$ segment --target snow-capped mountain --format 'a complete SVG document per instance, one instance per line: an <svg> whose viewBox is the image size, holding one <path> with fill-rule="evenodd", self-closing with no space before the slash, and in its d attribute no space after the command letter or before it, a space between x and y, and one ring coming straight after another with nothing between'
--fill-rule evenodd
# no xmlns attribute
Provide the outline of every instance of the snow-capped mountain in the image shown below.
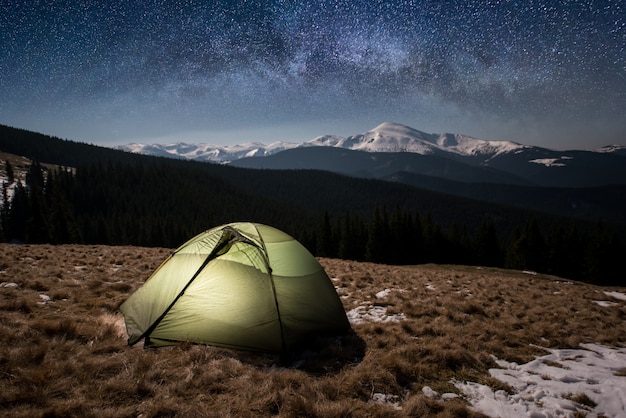
<svg viewBox="0 0 626 418"><path fill-rule="evenodd" d="M508 141L482 140L463 135L447 133L439 134L429 134L401 124L386 122L363 134L353 136L343 139L337 137L335 146L348 149L372 152L410 152L424 155L435 154L440 151L469 156L491 156L524 148L525 146L514 142ZM326 142L322 136L308 143L312 145L331 145L331 141Z"/></svg>
<svg viewBox="0 0 626 418"><path fill-rule="evenodd" d="M238 145L225 146L213 145L203 143L195 144L190 144L181 142L163 145L157 144L139 144L135 143L124 145L119 145L116 149L134 153L155 156L213 162L220 163L228 163L246 157L260 157L269 155L292 148L299 146L297 143L278 142L267 145L261 143L255 142L246 143Z"/></svg>
<svg viewBox="0 0 626 418"><path fill-rule="evenodd" d="M272 155L285 150L301 147L323 146L370 152L407 152L427 155L445 152L468 156L490 156L525 148L525 146L509 141L482 140L463 135L446 133L442 134L430 134L400 124L385 122L367 132L353 136L345 137L330 135L321 136L309 141L300 144L287 142L278 142L267 145L257 142L245 143L240 145L224 146L204 144L175 143L166 145L152 144L131 144L118 146L117 149L141 154L225 163L248 157L259 157Z"/></svg>
<svg viewBox="0 0 626 418"><path fill-rule="evenodd" d="M559 151L502 140L485 140L459 134L446 133L438 134L426 133L404 125L386 122L364 133L346 137L331 135L321 136L303 143L276 142L267 146L256 142L230 146L179 143L166 145L149 145L133 144L117 147L122 150L145 154L223 163L246 168L281 169L312 169L332 171L358 177L381 178L415 184L416 179L407 180L407 175L417 175L468 183L491 183L559 187L592 187L609 184L626 184L626 147L618 145L604 147L595 151Z"/></svg>

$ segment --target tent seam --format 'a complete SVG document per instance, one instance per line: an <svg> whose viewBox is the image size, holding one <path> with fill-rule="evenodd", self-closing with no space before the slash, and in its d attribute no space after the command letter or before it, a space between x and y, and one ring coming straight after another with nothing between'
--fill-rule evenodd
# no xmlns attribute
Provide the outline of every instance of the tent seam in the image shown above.
<svg viewBox="0 0 626 418"><path fill-rule="evenodd" d="M287 353L287 346L286 342L284 329L282 320L280 310L274 279L273 271L270 264L267 250L264 239L261 234L256 225L253 225L257 232L258 237L259 236L262 247L262 251L266 265L268 269L269 277L275 304L276 311L281 337L282 353L285 354Z"/></svg>

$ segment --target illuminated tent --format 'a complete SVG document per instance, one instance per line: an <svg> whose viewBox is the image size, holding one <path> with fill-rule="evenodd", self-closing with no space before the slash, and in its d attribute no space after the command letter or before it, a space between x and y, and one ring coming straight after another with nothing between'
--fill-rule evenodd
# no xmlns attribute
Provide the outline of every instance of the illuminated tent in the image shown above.
<svg viewBox="0 0 626 418"><path fill-rule="evenodd" d="M233 223L211 229L196 236L178 248L120 308L124 316L130 346L145 338L145 345L167 345L182 341L249 350L283 353L318 335L337 335L345 333L349 328L347 317L332 283L319 263L298 241L281 231L266 225L251 223Z"/></svg>

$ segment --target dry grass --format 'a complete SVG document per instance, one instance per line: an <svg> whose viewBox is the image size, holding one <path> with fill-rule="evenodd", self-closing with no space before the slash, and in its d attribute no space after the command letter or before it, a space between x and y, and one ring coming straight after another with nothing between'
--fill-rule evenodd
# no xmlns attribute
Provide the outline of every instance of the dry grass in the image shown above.
<svg viewBox="0 0 626 418"><path fill-rule="evenodd" d="M421 389L426 385L440 393L457 392L450 379L477 381L499 389L511 390L488 375L488 367L495 367L491 355L511 361L525 362L544 352L536 346L565 348L591 342L621 347L626 340L626 302L605 308L592 301L605 299L603 290L626 291L619 288L605 289L546 276L475 267L427 265L410 267L396 267L327 259L320 259L337 288L347 311L366 304L386 307L388 315L405 314L400 322L364 322L353 326L354 333L342 339L312 342L312 350L298 356L290 366L282 367L275 356L186 344L160 349L128 348L122 317L116 309L165 258L170 250L127 247L83 246L22 246L0 245L0 282L15 283L17 287L0 286L0 415L18 417L54 416L109 417L299 416L310 417L413 416L462 417L477 416L461 398L446 401L426 397ZM384 394L397 405L374 402L375 394ZM389 288L385 296L376 293Z"/></svg>

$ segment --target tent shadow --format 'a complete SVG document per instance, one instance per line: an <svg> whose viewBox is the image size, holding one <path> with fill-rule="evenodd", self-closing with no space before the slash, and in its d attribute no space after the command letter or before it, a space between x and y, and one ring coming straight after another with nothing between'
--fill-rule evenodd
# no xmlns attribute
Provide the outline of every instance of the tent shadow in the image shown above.
<svg viewBox="0 0 626 418"><path fill-rule="evenodd" d="M230 358L260 369L273 369L277 368L299 370L312 375L319 376L336 374L346 367L354 366L360 363L365 355L366 347L366 342L350 328L343 336L317 336L296 348L286 355L259 352L199 344L191 342L181 342L169 347L143 347L143 349L157 351L165 349L176 349L185 352L202 347L201 350L208 350L210 358L217 359Z"/></svg>
<svg viewBox="0 0 626 418"><path fill-rule="evenodd" d="M302 345L289 356L281 356L281 362L283 367L292 368L316 375L323 375L336 373L348 366L357 364L361 362L365 354L366 345L364 340L351 329L345 335L330 337L320 336Z"/></svg>

